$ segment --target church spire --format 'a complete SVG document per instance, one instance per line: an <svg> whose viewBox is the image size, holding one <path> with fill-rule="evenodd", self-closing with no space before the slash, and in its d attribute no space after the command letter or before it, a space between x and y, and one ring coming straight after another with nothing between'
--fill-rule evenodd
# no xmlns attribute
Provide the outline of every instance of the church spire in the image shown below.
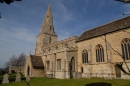
<svg viewBox="0 0 130 86"><path fill-rule="evenodd" d="M49 4L45 17L44 16L44 21L42 25L40 33L37 37L37 39L35 51L35 55L42 55L43 53L42 48L43 50L43 47L50 43L58 42L57 41L57 35L54 30L53 21L53 17L51 12L51 8Z"/></svg>
<svg viewBox="0 0 130 86"><path fill-rule="evenodd" d="M51 8L49 4L46 14L46 16L48 16L52 17Z"/></svg>
<svg viewBox="0 0 130 86"><path fill-rule="evenodd" d="M44 19L44 21L41 28L40 34L45 33L47 33L51 34L56 35L54 31L53 20L53 18L50 5L49 5L45 16Z"/></svg>

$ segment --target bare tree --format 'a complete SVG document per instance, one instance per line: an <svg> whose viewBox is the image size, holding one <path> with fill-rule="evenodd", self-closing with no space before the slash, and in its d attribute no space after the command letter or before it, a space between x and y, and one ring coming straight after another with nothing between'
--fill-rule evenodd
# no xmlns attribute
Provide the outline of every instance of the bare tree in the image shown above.
<svg viewBox="0 0 130 86"><path fill-rule="evenodd" d="M24 66L25 64L26 59L26 55L23 53L22 53L18 56L20 57L18 57L14 55L10 58L8 62L6 62L6 66L8 67L9 66Z"/></svg>
<svg viewBox="0 0 130 86"><path fill-rule="evenodd" d="M24 66L25 64L26 59L26 55L23 53L21 53L18 58L17 62L17 66Z"/></svg>
<svg viewBox="0 0 130 86"><path fill-rule="evenodd" d="M11 58L10 57L8 62L6 62L6 66L8 67L9 66L16 66L17 62L17 58L14 54Z"/></svg>
<svg viewBox="0 0 130 86"><path fill-rule="evenodd" d="M117 63L116 66L123 72L128 75L130 75L130 70L127 63L126 62L122 54L121 54L112 47L110 43L106 40L106 36L105 34L105 39L101 37L105 42L106 44L106 48L108 43L108 47L109 45L111 49L115 52L122 58L123 62L121 62ZM125 64L128 70L128 72L124 69L126 68L123 68L123 63ZM107 49L106 51L107 55L108 55ZM110 61L109 61L110 63L112 62Z"/></svg>

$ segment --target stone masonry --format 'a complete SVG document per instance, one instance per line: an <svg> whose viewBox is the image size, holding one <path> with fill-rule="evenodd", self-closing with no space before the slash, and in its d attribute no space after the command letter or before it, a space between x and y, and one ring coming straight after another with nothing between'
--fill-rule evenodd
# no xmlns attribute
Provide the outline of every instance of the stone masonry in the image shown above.
<svg viewBox="0 0 130 86"><path fill-rule="evenodd" d="M130 50L129 45L130 47L130 40L129 43L130 37L130 16L109 23L92 29L84 32L79 37L75 36L70 37L66 39L59 41L57 41L57 37L58 37L54 30L53 19L50 6L48 6L48 8L39 34L37 37L37 39L35 51L35 55L29 55L27 59L26 58L26 63L24 73L25 71L25 76L34 77L39 77L58 78L62 79L75 78L85 78L98 77L108 79L119 78L126 79L130 79L130 76L121 71L116 65L119 63L124 62L122 57L120 56L123 56L122 40L127 39L128 50L128 53L124 53L125 55L128 54L129 57L126 57L129 59L125 59L125 60L129 68L130 66ZM85 63L83 58L84 54L83 53L85 49L87 53L85 60L87 60ZM128 72L127 66L123 64L123 68ZM98 45L102 46L97 50L97 45ZM97 59L101 60L101 62L98 62Z"/></svg>

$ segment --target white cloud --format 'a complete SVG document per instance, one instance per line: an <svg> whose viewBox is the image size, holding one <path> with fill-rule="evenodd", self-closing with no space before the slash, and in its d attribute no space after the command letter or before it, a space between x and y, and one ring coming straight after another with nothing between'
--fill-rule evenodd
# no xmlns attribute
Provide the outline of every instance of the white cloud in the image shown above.
<svg viewBox="0 0 130 86"><path fill-rule="evenodd" d="M24 41L32 43L35 42L36 37L35 37L34 33L29 32L28 29L22 28L18 28L14 27L16 28L11 28L11 31L5 28L1 28L0 31L0 40L3 41L10 41L14 42L18 40Z"/></svg>
<svg viewBox="0 0 130 86"><path fill-rule="evenodd" d="M59 17L61 21L62 18L62 22L67 22L75 19L73 17L73 14L70 9L69 11L69 7L68 9L65 4L64 5L63 1L57 1L59 2L55 2L55 6L56 5L54 13L57 13L55 14L57 15L54 14L54 16L58 19ZM60 14L60 18L59 16Z"/></svg>
<svg viewBox="0 0 130 86"><path fill-rule="evenodd" d="M0 58L2 59L0 63L0 67L4 67L5 62L7 62L10 57L15 54L15 55L19 55L21 53L25 53L27 55L29 54L30 50L33 51L34 51L36 37L35 37L34 33L30 32L28 29L22 28L15 28L17 27L8 29L6 28L2 28L0 27L1 28L0 31L0 48L1 46L0 51L0 56L1 54ZM11 25L10 27L12 27Z"/></svg>
<svg viewBox="0 0 130 86"><path fill-rule="evenodd" d="M34 35L34 33L32 33L29 31L27 30L29 29L21 28L17 28L13 29L12 33L13 32L12 36L15 38L16 37L18 39L29 42L35 42L35 38L36 38Z"/></svg>

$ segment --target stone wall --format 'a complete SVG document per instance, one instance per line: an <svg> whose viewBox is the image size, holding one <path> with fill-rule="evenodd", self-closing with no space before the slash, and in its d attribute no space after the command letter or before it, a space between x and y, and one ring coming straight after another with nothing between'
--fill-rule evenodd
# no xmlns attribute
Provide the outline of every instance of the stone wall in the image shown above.
<svg viewBox="0 0 130 86"><path fill-rule="evenodd" d="M32 74L32 65L30 55L26 58L25 70L24 68L25 76L30 76L31 78ZM28 71L29 71L29 72L28 73Z"/></svg>
<svg viewBox="0 0 130 86"><path fill-rule="evenodd" d="M59 41L55 43L52 43L44 47L43 48L43 56L42 54L43 63L46 63L44 64L45 66L45 73L48 77L50 75L54 78L58 78L62 79L65 78L69 78L69 62L73 56L74 57L76 58L76 62L77 60L77 47L75 43L75 41L76 41L78 37L75 36L73 37ZM57 70L57 60L60 59L61 59L61 70ZM49 71L47 68L47 61L49 61Z"/></svg>
<svg viewBox="0 0 130 86"><path fill-rule="evenodd" d="M9 73L13 73L11 72L14 71L17 73L18 72L24 73L24 66L11 66L13 67L9 67Z"/></svg>
<svg viewBox="0 0 130 86"><path fill-rule="evenodd" d="M67 39L62 40L54 43L51 43L47 45L42 48L42 52L43 54L41 55L45 55L51 53L49 54L54 53L55 53L63 51L65 51L67 47L68 48L75 47L76 46L75 41L76 41L78 37L76 36L72 36L74 37L71 37Z"/></svg>
<svg viewBox="0 0 130 86"><path fill-rule="evenodd" d="M78 49L78 72L81 72L81 67L85 68L84 69L83 77L87 77L87 74L90 73L91 73L92 78L93 77L106 77L109 73L113 75L113 77L117 78L116 77L116 72L114 63L120 62L124 62L123 61L122 57L120 57L118 53L114 52L116 51L120 53L122 56L121 42L124 38L130 38L130 34L128 33L127 32L127 31L130 32L130 28L126 28L128 29L125 29L125 31L122 30L108 34L97 37L82 41L77 43ZM103 62L96 62L96 51L95 49L98 44L101 44L104 50L104 57L105 61ZM82 64L82 52L85 48L88 52L89 62L90 63ZM128 77L128 75L124 75L123 74L121 71L121 78L124 78L126 76ZM127 60L127 64L128 62L129 64L130 60ZM106 39L108 43L105 42L105 38ZM111 63L108 63L109 62Z"/></svg>

